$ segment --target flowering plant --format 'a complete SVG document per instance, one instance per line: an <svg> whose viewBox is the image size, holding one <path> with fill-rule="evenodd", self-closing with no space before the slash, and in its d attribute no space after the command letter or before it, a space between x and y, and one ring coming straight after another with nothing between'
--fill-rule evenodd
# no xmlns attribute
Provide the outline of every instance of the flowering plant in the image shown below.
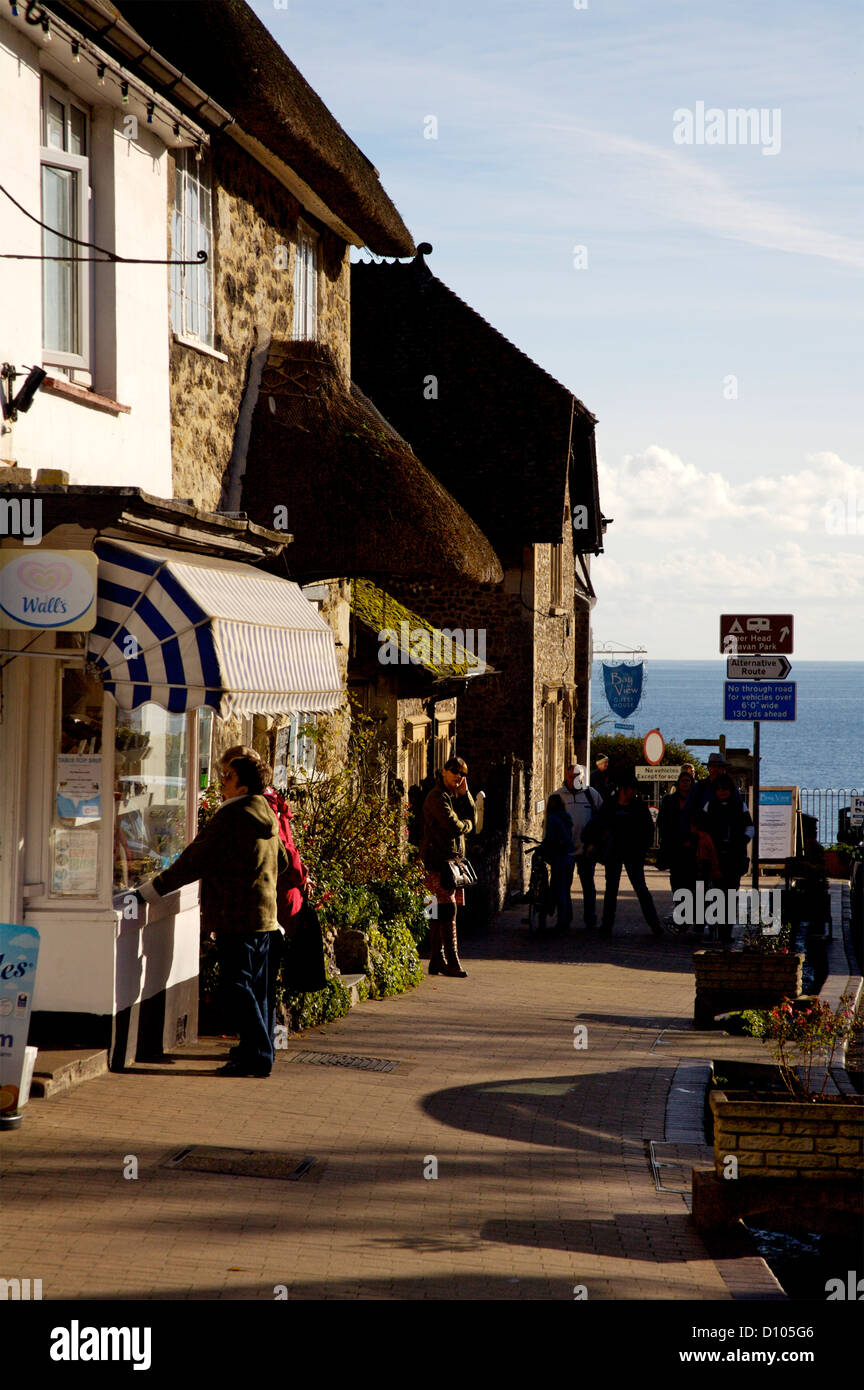
<svg viewBox="0 0 864 1390"><path fill-rule="evenodd" d="M746 1016L747 1031L753 1036L760 1037L769 1044L787 1090L795 1099L817 1100L824 1094L836 1050L850 1034L855 1024L853 1002L849 995L844 993L835 1010L824 1000L786 1000L769 1010L748 1012ZM812 1075L817 1068L824 1069L819 1090L814 1089L819 1077Z"/></svg>

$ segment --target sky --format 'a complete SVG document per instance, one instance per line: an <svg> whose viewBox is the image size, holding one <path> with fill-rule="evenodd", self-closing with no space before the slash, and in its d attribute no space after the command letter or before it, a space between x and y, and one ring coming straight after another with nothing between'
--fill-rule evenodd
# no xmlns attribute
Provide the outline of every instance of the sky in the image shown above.
<svg viewBox="0 0 864 1390"><path fill-rule="evenodd" d="M251 0L254 9L376 169L416 241L432 242L431 270L584 402L596 414L601 503L610 525L604 553L593 563L595 642L646 648L650 659L717 657L720 613L793 613L796 655L807 660L864 660L864 458L861 451L862 235L859 173L864 137L858 81L864 14L857 0L725 0L522 0L366 0ZM754 110L759 118L740 135L734 111Z"/></svg>

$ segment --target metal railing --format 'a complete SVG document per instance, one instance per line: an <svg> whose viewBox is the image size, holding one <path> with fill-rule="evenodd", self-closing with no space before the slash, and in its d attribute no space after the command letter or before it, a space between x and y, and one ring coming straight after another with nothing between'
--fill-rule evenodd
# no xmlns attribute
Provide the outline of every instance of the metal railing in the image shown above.
<svg viewBox="0 0 864 1390"><path fill-rule="evenodd" d="M814 816L818 822L818 839L823 846L837 842L841 831L845 840L855 841L860 838L860 831L854 829L848 834L850 802L853 795L864 795L860 789L855 788L847 789L825 788L818 789L802 788L800 792L800 807L803 814Z"/></svg>

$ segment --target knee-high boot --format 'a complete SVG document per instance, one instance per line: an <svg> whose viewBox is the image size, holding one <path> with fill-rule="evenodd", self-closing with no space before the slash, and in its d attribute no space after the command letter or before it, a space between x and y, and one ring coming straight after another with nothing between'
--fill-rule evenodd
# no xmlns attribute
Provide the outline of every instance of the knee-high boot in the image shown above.
<svg viewBox="0 0 864 1390"><path fill-rule="evenodd" d="M462 967L458 957L456 923L456 906L449 904L439 905L439 919L444 956L446 961L446 967L443 972L446 976L455 977L466 977L467 973Z"/></svg>
<svg viewBox="0 0 864 1390"><path fill-rule="evenodd" d="M433 919L430 923L430 956L428 970L428 975L436 975L444 973L446 962L442 949L442 938L440 922Z"/></svg>

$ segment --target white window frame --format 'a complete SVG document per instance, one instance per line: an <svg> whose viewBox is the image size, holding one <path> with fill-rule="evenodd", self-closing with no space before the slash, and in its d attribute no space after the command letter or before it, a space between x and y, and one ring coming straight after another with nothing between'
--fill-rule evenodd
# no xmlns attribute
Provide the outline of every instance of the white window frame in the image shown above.
<svg viewBox="0 0 864 1390"><path fill-rule="evenodd" d="M213 219L213 190L210 164L205 151L199 161L193 148L175 150L175 176L171 199L171 254L175 261L193 261L199 249L207 250L208 258L204 265L172 265L169 270L170 313L172 330L182 340L215 350L215 295ZM195 330L192 293L202 272L205 276L209 301L209 331L203 335ZM190 183L194 179L200 188L207 190L206 211L202 217L200 200L194 235L189 232L188 204ZM177 175L182 182L181 207L177 205Z"/></svg>
<svg viewBox="0 0 864 1390"><path fill-rule="evenodd" d="M78 173L77 218L73 234L83 241L90 241L90 159L91 123L89 110L68 91L55 83L43 78L40 108L40 208L45 222L42 188L42 170L47 166ZM92 253L88 247L64 241L70 255L84 258L76 262L74 267L77 322L77 353L42 346L42 365L75 369L86 372L90 370L91 279L88 258ZM84 117L85 141L88 153L82 156L47 145L48 100L52 97L61 102L66 110L64 142L68 141L68 112L73 106ZM44 339L44 273L41 291L43 301L43 322L41 334ZM61 262L43 262L43 266Z"/></svg>
<svg viewBox="0 0 864 1390"><path fill-rule="evenodd" d="M318 235L303 223L299 223L295 259L294 290L294 314L293 335L295 340L317 340L318 300Z"/></svg>

